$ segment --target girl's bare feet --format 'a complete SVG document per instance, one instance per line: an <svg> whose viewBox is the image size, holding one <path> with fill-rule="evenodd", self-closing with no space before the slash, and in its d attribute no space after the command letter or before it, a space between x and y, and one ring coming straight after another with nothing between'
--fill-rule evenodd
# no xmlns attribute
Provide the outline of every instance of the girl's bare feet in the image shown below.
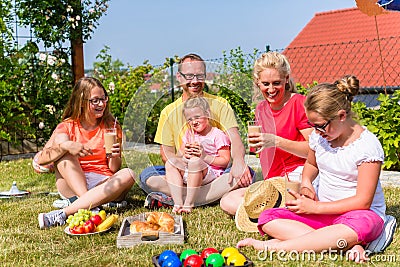
<svg viewBox="0 0 400 267"><path fill-rule="evenodd" d="M368 260L365 250L361 245L356 245L346 252L346 254L349 260L351 260L357 263L362 263Z"/></svg>
<svg viewBox="0 0 400 267"><path fill-rule="evenodd" d="M176 214L177 213L181 213L182 207L181 205L174 205L172 211L172 212Z"/></svg>
<svg viewBox="0 0 400 267"><path fill-rule="evenodd" d="M191 213L193 208L193 206L183 206L181 209L181 213Z"/></svg>

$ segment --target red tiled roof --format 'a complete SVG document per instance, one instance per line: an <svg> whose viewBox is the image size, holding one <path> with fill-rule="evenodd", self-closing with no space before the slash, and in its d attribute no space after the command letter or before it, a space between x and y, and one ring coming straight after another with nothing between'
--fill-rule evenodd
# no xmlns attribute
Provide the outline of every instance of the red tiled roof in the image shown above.
<svg viewBox="0 0 400 267"><path fill-rule="evenodd" d="M369 16L363 13L357 8L340 10L318 13L313 18L283 52L288 58L291 63L293 79L305 86L314 82L331 82L347 74L354 74L359 78L361 87L383 87L386 80L386 86L398 86L400 82L399 72L400 66L400 12L391 12L374 17ZM382 71L380 45L382 53L384 71ZM377 28L375 24L375 17L378 25L379 39L377 33Z"/></svg>

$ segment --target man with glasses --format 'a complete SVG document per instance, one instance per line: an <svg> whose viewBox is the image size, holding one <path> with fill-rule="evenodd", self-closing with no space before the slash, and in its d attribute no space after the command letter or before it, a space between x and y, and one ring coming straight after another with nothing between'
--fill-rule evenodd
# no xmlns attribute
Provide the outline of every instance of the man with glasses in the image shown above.
<svg viewBox="0 0 400 267"><path fill-rule="evenodd" d="M237 123L234 113L226 99L217 96L209 94L203 91L205 86L206 72L206 65L203 59L199 56L195 54L188 54L180 60L176 77L183 91L181 97L174 102L165 107L161 113L154 141L161 144L160 151L162 158L164 162L176 157L176 153L180 148L182 137L185 129L185 120L182 113L183 104L188 98L199 96L205 97L209 102L211 113L211 118L215 126L226 132L230 139L231 145L232 166L229 173L223 175L211 183L200 188L196 202L197 205L205 204L216 201L221 198L223 194L238 186L245 187L252 183L253 176L244 160L245 150L240 137ZM173 203L170 197L169 188L165 178L165 170L164 166L152 166L145 169L140 175L141 185L146 192L150 193L146 199L145 206L149 208L154 208L158 206L172 205Z"/></svg>

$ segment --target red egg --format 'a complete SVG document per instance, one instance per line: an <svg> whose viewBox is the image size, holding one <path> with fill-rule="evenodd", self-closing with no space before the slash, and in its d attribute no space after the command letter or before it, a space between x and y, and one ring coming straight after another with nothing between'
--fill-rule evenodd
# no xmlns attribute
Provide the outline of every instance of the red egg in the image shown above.
<svg viewBox="0 0 400 267"><path fill-rule="evenodd" d="M204 260L205 259L211 254L214 253L218 253L220 252L216 249L212 247L208 247L210 248L206 248L202 251L201 256Z"/></svg>
<svg viewBox="0 0 400 267"><path fill-rule="evenodd" d="M188 256L184 262L184 267L201 267L204 262L201 256L199 255L194 255L196 254Z"/></svg>

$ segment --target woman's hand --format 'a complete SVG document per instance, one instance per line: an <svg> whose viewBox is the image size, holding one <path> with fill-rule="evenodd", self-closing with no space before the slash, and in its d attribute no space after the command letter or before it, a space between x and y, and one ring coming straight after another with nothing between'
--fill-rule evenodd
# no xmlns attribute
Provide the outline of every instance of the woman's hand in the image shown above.
<svg viewBox="0 0 400 267"><path fill-rule="evenodd" d="M112 150L111 158L120 158L121 156L121 149L120 144L119 142L112 144L111 152Z"/></svg>
<svg viewBox="0 0 400 267"><path fill-rule="evenodd" d="M305 196L298 193L292 190L288 190L288 192L296 198L296 200L291 200L286 202L286 208L291 211L298 214L316 214L316 213L318 202Z"/></svg>
<svg viewBox="0 0 400 267"><path fill-rule="evenodd" d="M93 153L91 149L81 143L72 141L65 141L60 144L60 146L63 150L68 151L71 155L76 156L83 157Z"/></svg>
<svg viewBox="0 0 400 267"><path fill-rule="evenodd" d="M266 148L270 147L274 147L276 146L276 142L277 136L273 134L267 133L249 133L248 136L249 147L253 147L257 149L256 150L255 153L259 153L265 149Z"/></svg>

